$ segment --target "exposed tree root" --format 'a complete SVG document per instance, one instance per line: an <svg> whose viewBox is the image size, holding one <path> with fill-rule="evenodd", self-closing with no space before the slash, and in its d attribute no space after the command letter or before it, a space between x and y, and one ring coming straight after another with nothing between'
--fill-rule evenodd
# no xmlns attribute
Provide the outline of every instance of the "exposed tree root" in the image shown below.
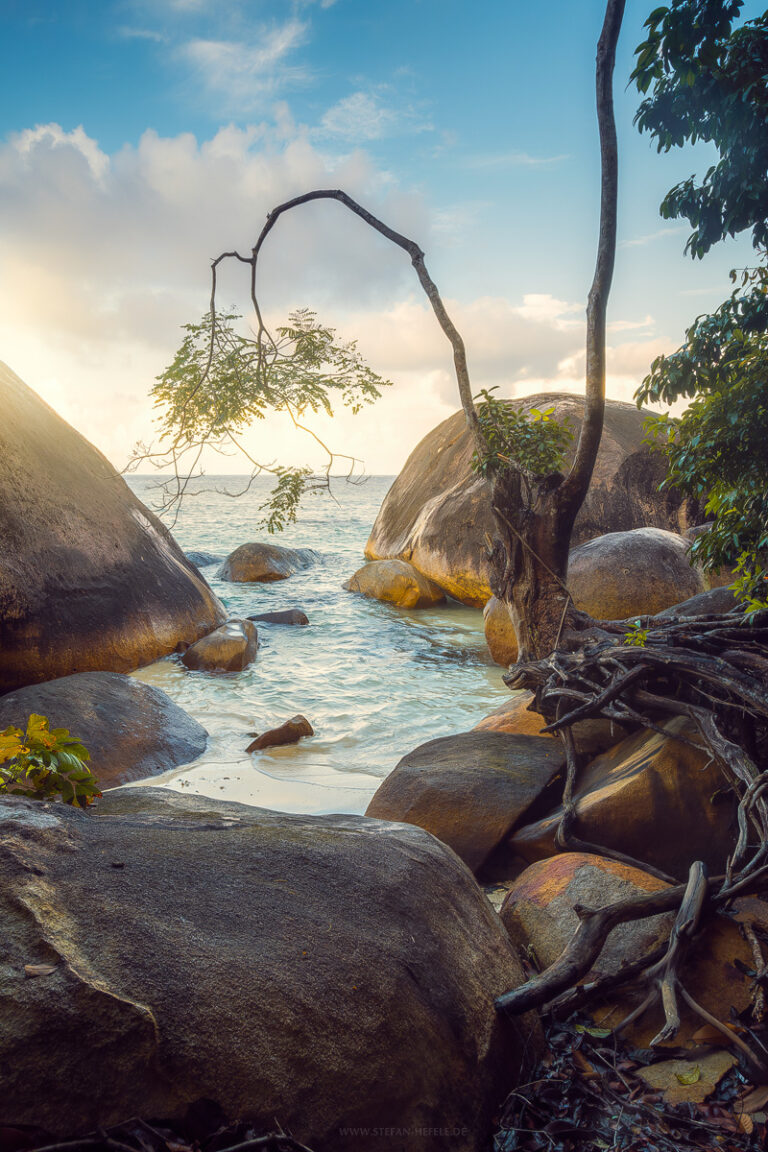
<svg viewBox="0 0 768 1152"><path fill-rule="evenodd" d="M576 907L581 923L559 959L546 970L497 1000L497 1008L515 1014L546 1005L558 1013L571 1010L619 985L631 983L647 990L643 1002L619 1027L625 1027L660 1000L666 1021L652 1044L672 1039L680 1028L679 1000L721 1031L764 1074L768 1075L768 1052L754 1049L694 1001L684 984L685 959L710 915L728 910L736 896L768 892L768 612L746 625L740 612L723 616L640 620L647 633L643 644L628 643L630 622L603 622L574 640L574 650L556 651L547 659L514 666L504 678L510 688L530 688L535 695L534 707L550 721L543 731L562 734L567 754L567 771L556 843L563 850L589 851L639 867L669 882L671 878L643 863L578 838L577 782L580 767L571 728L579 720L600 717L657 731L670 715L684 716L695 726L698 740L720 766L737 801L738 832L723 875L708 881L703 864L691 860L688 883L622 901L598 911ZM596 963L610 931L619 924L670 911L677 913L666 947L625 965L618 973L575 987ZM756 1022L765 1012L763 988L768 976L757 940L751 940L757 985L753 1002Z"/></svg>

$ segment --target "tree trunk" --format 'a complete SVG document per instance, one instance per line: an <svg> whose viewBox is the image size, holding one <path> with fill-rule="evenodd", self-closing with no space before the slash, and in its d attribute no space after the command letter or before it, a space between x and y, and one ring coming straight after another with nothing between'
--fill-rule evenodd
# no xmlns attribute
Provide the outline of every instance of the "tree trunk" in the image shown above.
<svg viewBox="0 0 768 1152"><path fill-rule="evenodd" d="M491 580L493 592L507 607L517 637L519 662L543 659L562 644L564 636L583 615L576 611L566 585L569 546L575 513L571 505L560 498L562 477L558 474L529 483L520 472L498 474L493 485L492 507L497 526L497 537L491 559Z"/></svg>

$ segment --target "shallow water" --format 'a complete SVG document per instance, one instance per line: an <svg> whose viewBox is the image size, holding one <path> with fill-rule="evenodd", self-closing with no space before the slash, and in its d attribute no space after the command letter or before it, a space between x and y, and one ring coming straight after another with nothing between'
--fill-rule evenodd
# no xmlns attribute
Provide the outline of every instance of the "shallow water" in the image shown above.
<svg viewBox="0 0 768 1152"><path fill-rule="evenodd" d="M373 477L360 487L334 481L335 501L323 494L306 497L298 523L273 540L287 546L312 548L319 554L315 565L274 584L233 584L217 579L218 564L240 544L269 537L258 526L268 485L260 484L238 499L210 490L188 497L173 531L184 551L206 551L219 559L201 569L233 617L298 606L310 619L310 627L289 627L258 623L260 648L256 661L245 672L220 675L188 671L175 656L135 672L136 678L159 687L206 727L211 737L205 754L192 764L152 779L151 784L298 813L363 812L379 783L407 751L434 737L466 730L506 698L501 669L491 662L483 637L481 612L450 602L446 608L400 610L345 591L341 585L364 561L363 548L392 477ZM300 711L311 721L316 735L295 745L245 755L251 734L271 728ZM130 477L130 486L150 508L156 500L156 477ZM207 478L205 483L235 492L243 485L237 477Z"/></svg>

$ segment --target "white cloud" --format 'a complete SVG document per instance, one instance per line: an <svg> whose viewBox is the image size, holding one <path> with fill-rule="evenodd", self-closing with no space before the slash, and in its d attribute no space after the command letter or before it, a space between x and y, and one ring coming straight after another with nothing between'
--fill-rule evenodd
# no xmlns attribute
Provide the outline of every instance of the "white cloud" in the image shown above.
<svg viewBox="0 0 768 1152"><path fill-rule="evenodd" d="M354 143L363 143L389 136L399 131L431 131L431 125L421 119L416 110L409 106L397 108L386 104L382 97L388 93L386 86L383 92L357 91L342 99L326 111L321 119L318 134L337 137Z"/></svg>
<svg viewBox="0 0 768 1152"><path fill-rule="evenodd" d="M321 120L321 130L326 133L355 141L368 141L380 138L389 134L397 124L399 117L393 109L385 107L376 97L368 93L358 91L344 98L325 112Z"/></svg>
<svg viewBox="0 0 768 1152"><path fill-rule="evenodd" d="M655 231L635 238L621 241L618 245L619 248L643 247L659 239L679 234L688 230L686 226L665 227Z"/></svg>
<svg viewBox="0 0 768 1152"><path fill-rule="evenodd" d="M310 73L303 66L288 64L287 59L294 50L305 42L307 25L298 19L292 19L284 23L254 30L248 40L233 40L195 39L186 42L177 49L179 58L191 65L199 81L210 95L217 96L227 110L240 114L254 110L287 86L307 82Z"/></svg>
<svg viewBox="0 0 768 1152"><path fill-rule="evenodd" d="M62 150L65 155L71 156L75 154L86 162L91 174L98 183L102 182L109 167L109 158L99 147L96 141L87 136L81 125L69 132L65 132L60 125L53 123L25 130L12 136L14 147L19 156L31 161L33 154L38 155L44 150Z"/></svg>
<svg viewBox="0 0 768 1152"><path fill-rule="evenodd" d="M464 162L465 166L474 169L498 169L510 167L531 167L536 168L543 167L548 168L558 166L571 157L567 154L561 154L553 156L535 156L523 151L506 151L504 152L472 155L465 158Z"/></svg>

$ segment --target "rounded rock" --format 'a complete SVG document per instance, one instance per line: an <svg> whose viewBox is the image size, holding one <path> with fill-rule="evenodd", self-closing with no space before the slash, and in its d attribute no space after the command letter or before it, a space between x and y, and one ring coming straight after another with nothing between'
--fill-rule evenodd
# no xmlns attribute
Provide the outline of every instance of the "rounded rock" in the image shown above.
<svg viewBox="0 0 768 1152"><path fill-rule="evenodd" d="M255 658L259 646L257 629L250 620L231 619L225 624L186 649L180 659L189 670L215 672L241 672L250 665Z"/></svg>
<svg viewBox="0 0 768 1152"><path fill-rule="evenodd" d="M645 527L626 532L612 532L593 539L572 550L569 557L567 583L576 607L599 620L624 620L634 616L652 615L704 591L701 575L689 563L689 543L682 536L655 527Z"/></svg>
<svg viewBox="0 0 768 1152"><path fill-rule="evenodd" d="M0 731L11 725L24 730L31 713L46 716L51 729L63 726L82 742L91 755L89 766L103 789L141 780L193 761L204 752L208 735L205 729L159 689L126 675L108 672L85 672L22 688L0 698Z"/></svg>
<svg viewBox="0 0 768 1152"><path fill-rule="evenodd" d="M425 577L411 565L401 560L373 561L360 569L344 584L344 589L407 609L432 607L445 601L445 595L442 589Z"/></svg>

